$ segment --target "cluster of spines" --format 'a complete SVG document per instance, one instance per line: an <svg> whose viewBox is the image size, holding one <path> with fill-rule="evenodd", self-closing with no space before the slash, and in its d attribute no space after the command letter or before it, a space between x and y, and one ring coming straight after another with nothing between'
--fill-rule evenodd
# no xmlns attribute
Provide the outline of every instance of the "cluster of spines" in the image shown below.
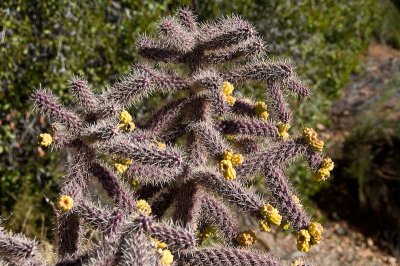
<svg viewBox="0 0 400 266"><path fill-rule="evenodd" d="M48 90L38 90L32 97L35 107L56 122L53 133L40 133L37 144L45 147L70 148L73 152L69 164L69 172L62 183L57 213L60 265L74 259L98 265L112 265L131 260L144 264L150 261L168 265L174 260L179 264L227 265L278 265L279 261L267 255L240 248L252 246L257 238L253 230L240 231L237 221L223 201L228 201L260 222L260 229L269 232L272 225L286 228L291 225L298 235L298 249L306 252L321 240L322 226L310 221L300 204L284 172L286 165L298 156L305 156L317 180L327 179L334 163L328 158L321 158L323 143L312 129L304 128L303 137L292 137L288 132L292 117L285 95L286 90L302 99L309 97L309 91L298 79L290 62L283 60L263 60L265 45L251 24L236 16L224 18L216 22L199 24L190 10L183 8L178 11L176 16L163 18L158 24L159 36L155 38L143 35L137 40L138 53L151 62L182 63L188 67L189 75L182 75L147 64L136 64L129 74L100 94L93 93L84 78L76 77L71 81L70 90L75 97L75 104L65 107ZM167 103L143 122L135 120L127 110L132 104L156 91L167 93L186 90L187 96ZM82 227L89 225L97 229L105 236L101 246L82 255L78 251ZM234 90L236 85L254 81L265 85L266 102L253 102L239 97ZM195 239L194 229L203 237L211 235L206 231L211 227L220 229L224 240L234 247L215 247L199 248L200 241ZM112 200L114 207L109 209L89 201L90 181L94 176ZM263 174L270 192L269 203L249 186L252 175ZM172 209L173 220L185 227L165 223L161 220L168 209ZM177 139L184 139L185 149L174 148ZM128 177L139 187L132 190L125 181ZM236 59L242 59L221 69L216 66ZM152 248L154 242L165 243L166 247ZM275 143L265 148L262 143L266 140ZM107 165L110 161L114 166L114 171Z"/></svg>

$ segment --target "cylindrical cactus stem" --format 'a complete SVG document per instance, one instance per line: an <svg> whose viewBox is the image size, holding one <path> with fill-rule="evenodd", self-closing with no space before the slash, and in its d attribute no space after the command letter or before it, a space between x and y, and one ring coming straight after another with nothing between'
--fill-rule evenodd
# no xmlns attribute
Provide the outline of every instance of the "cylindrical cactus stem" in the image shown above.
<svg viewBox="0 0 400 266"><path fill-rule="evenodd" d="M129 167L126 173L129 178L134 178L138 180L141 184L158 186L172 183L181 173L181 169L175 168L161 168L154 166L148 165L144 165L139 163L133 162Z"/></svg>
<svg viewBox="0 0 400 266"><path fill-rule="evenodd" d="M109 222L108 222L110 215L111 217L111 212L100 207L95 205L89 201L82 201L81 203L76 206L74 210L77 215L82 219L85 224L92 226L97 229L101 232L103 232L103 233L107 231Z"/></svg>
<svg viewBox="0 0 400 266"><path fill-rule="evenodd" d="M310 92L308 88L302 84L302 82L296 77L294 76L283 80L282 85L297 95L302 99L306 98L310 96Z"/></svg>
<svg viewBox="0 0 400 266"><path fill-rule="evenodd" d="M183 8L179 8L176 13L178 18L179 18L180 23L188 30L195 34L198 29L197 26L196 17L190 9L186 7L181 7Z"/></svg>
<svg viewBox="0 0 400 266"><path fill-rule="evenodd" d="M176 252L182 250L195 247L196 241L193 233L187 230L176 225L170 225L163 223L154 224L151 228L151 235L159 241L166 243L168 247L172 252Z"/></svg>
<svg viewBox="0 0 400 266"><path fill-rule="evenodd" d="M231 149L229 144L227 142L218 131L207 122L200 122L189 125L190 130L194 132L194 134L198 139L200 141L200 145L205 147L207 149L207 153L220 158L224 151Z"/></svg>
<svg viewBox="0 0 400 266"><path fill-rule="evenodd" d="M151 205L152 212L152 216L153 215L158 218L162 217L169 207L170 207L174 200L176 195L176 191L175 188L167 188L159 193L155 198Z"/></svg>
<svg viewBox="0 0 400 266"><path fill-rule="evenodd" d="M220 195L224 198L236 205L244 212L249 213L258 218L261 218L259 210L264 204L263 199L251 189L245 187L240 183L234 180L228 180L224 179L222 175L211 170L204 170L202 171L194 171L191 175L191 177L210 189L214 191Z"/></svg>
<svg viewBox="0 0 400 266"><path fill-rule="evenodd" d="M153 249L150 239L141 231L136 231L129 234L122 236L121 242L119 246L116 261L115 259L116 264L111 265L132 266L132 265L139 266L156 265L157 258L156 257L156 253Z"/></svg>
<svg viewBox="0 0 400 266"><path fill-rule="evenodd" d="M269 82L266 92L266 96L273 113L277 121L280 121L286 124L290 124L292 117L292 115L289 109L288 104L285 99L282 92L281 88L279 86L279 82L275 81L271 82Z"/></svg>
<svg viewBox="0 0 400 266"><path fill-rule="evenodd" d="M111 121L103 121L99 123L85 128L84 128L80 134L81 138L87 145L92 144L97 142L106 141L116 136L117 136L119 130L118 129L117 124Z"/></svg>
<svg viewBox="0 0 400 266"><path fill-rule="evenodd" d="M236 67L232 70L227 72L222 75L224 79L230 82L235 83L249 81L264 81L269 82L278 81L289 78L293 73L293 69L292 65L288 62L282 61L273 61L270 60L266 61L260 61L252 62L240 67Z"/></svg>
<svg viewBox="0 0 400 266"><path fill-rule="evenodd" d="M244 154L248 154L255 153L261 150L261 146L262 147L258 142L256 138L248 136L231 136L232 139L229 140L233 141L236 145L237 144Z"/></svg>
<svg viewBox="0 0 400 266"><path fill-rule="evenodd" d="M202 195L201 191L198 186L193 182L190 182L183 184L176 190L176 194L175 198L178 203L174 211L173 216L173 220L180 223L184 226L189 226L193 231L197 231L196 230L201 209L201 199Z"/></svg>
<svg viewBox="0 0 400 266"><path fill-rule="evenodd" d="M297 198L294 193L290 186L283 170L276 166L270 165L265 172L266 182L271 193L271 199L275 207L278 209L284 220L290 222L290 223L296 231L307 228L310 223L309 217L307 215L301 207L300 203L297 202Z"/></svg>
<svg viewBox="0 0 400 266"><path fill-rule="evenodd" d="M177 63L182 62L184 57L185 53L176 47L172 47L165 44L159 40L157 40L143 35L138 37L136 47L137 45L137 50L139 54L145 58L155 61L160 62L173 63Z"/></svg>
<svg viewBox="0 0 400 266"><path fill-rule="evenodd" d="M276 126L268 122L257 119L245 118L241 118L239 119L231 119L222 121L218 123L216 127L224 134L238 134L247 135L276 138L278 137L278 131Z"/></svg>
<svg viewBox="0 0 400 266"><path fill-rule="evenodd" d="M72 80L70 81L70 85L69 89L71 93L75 96L79 110L80 110L85 113L89 113L95 109L98 103L96 96L91 89L86 79L82 78L83 77L74 76Z"/></svg>
<svg viewBox="0 0 400 266"><path fill-rule="evenodd" d="M237 222L237 218L232 215L227 207L221 202L212 196L206 195L202 195L201 200L201 220L206 223L210 223L218 226L222 233L224 238L227 242L232 244L235 240L239 233L238 223Z"/></svg>
<svg viewBox="0 0 400 266"><path fill-rule="evenodd" d="M206 50L220 48L224 48L228 46L235 45L253 37L256 31L251 24L237 16L233 16L222 20L215 24L208 23L204 23L201 28L198 37L199 44L198 44L197 48L202 50Z"/></svg>
<svg viewBox="0 0 400 266"><path fill-rule="evenodd" d="M196 41L192 33L186 30L184 26L177 19L173 17L164 17L159 21L158 26L159 32L160 30L162 40L170 46L175 48L180 51L184 53L190 52L194 48Z"/></svg>
<svg viewBox="0 0 400 266"><path fill-rule="evenodd" d="M79 218L76 214L72 213L64 213L66 214L57 213L57 236L58 252L60 256L71 255L75 253L79 248L81 232L81 227Z"/></svg>
<svg viewBox="0 0 400 266"><path fill-rule="evenodd" d="M128 189L120 180L111 169L98 163L92 163L89 169L90 173L94 175L102 185L106 191L109 197L110 197L114 200L116 204L122 208L131 212L135 210L135 205L133 199L132 201L133 196Z"/></svg>
<svg viewBox="0 0 400 266"><path fill-rule="evenodd" d="M281 264L277 259L268 254L255 251L251 251L247 249L224 247L209 247L193 250L186 250L179 255L181 255L178 262L178 266L201 265L215 266L236 265L268 266L277 266Z"/></svg>
<svg viewBox="0 0 400 266"><path fill-rule="evenodd" d="M48 116L56 121L61 123L68 128L75 130L79 129L82 125L82 122L78 115L73 112L69 110L64 106L59 103L54 95L49 91L43 89L39 89L32 95L31 99L35 106L35 108L38 108L43 114Z"/></svg>
<svg viewBox="0 0 400 266"><path fill-rule="evenodd" d="M209 64L217 64L245 57L254 57L252 58L260 57L265 51L265 46L264 42L261 38L255 37L248 41L240 43L241 44L231 47L217 50L207 51L204 55L200 60Z"/></svg>
<svg viewBox="0 0 400 266"><path fill-rule="evenodd" d="M175 148L169 147L165 149L161 149L150 143L134 143L126 142L122 136L121 138L116 138L111 141L101 145L99 147L101 150L112 154L114 153L121 156L128 158L140 163L162 167L181 167L183 163L183 156L181 151Z"/></svg>
<svg viewBox="0 0 400 266"><path fill-rule="evenodd" d="M8 260L15 261L34 260L35 257L40 257L38 250L37 245L34 241L30 240L25 237L21 235L12 235L8 233L1 228L0 229L0 257Z"/></svg>

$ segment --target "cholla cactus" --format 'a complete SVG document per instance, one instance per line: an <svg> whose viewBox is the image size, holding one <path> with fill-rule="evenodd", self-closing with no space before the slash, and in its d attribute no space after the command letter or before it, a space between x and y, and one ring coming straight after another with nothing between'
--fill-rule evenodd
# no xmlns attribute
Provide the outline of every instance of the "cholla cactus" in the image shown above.
<svg viewBox="0 0 400 266"><path fill-rule="evenodd" d="M251 24L237 16L227 17L216 22L199 24L190 10L183 8L173 17L162 18L158 24L159 34L157 38L143 35L137 39L137 50L147 63L135 64L131 73L99 95L93 93L85 80L76 76L71 82L70 91L76 102L70 107L62 106L49 90L37 90L32 97L34 107L54 121L53 132L40 134L38 143L56 149L68 149L71 153L61 187L56 216L57 224L58 265L165 265L266 265L279 265L280 261L268 254L252 251L249 247L257 241L256 227L241 231L239 222L227 204L235 205L241 212L252 217L262 230L269 232L273 227L280 226L287 230L290 225L297 236L299 250L306 252L321 241L323 228L320 224L311 221L303 209L285 173L286 165L296 157L304 156L318 181L328 178L333 166L332 161L321 156L323 144L314 130L306 128L301 136L289 134L292 116L284 95L291 93L304 100L310 92L298 79L290 61L265 59L265 44ZM34 243L19 237L4 235L0 237L0 254L10 261L16 259L36 265L45 265L38 262ZM167 103L141 122L125 111L134 103L157 91L171 94L179 91L180 98ZM261 83L265 88L266 102L254 102L239 95L240 86L252 82ZM103 235L99 244L87 250L81 246L82 230L85 226L97 229ZM113 206L104 206L92 201L91 179L96 179L113 202ZM253 176L263 174L270 193L266 200L250 186ZM202 240L210 227L215 228L226 245L203 247ZM183 69L179 74L173 69ZM128 185L132 180L136 187Z"/></svg>

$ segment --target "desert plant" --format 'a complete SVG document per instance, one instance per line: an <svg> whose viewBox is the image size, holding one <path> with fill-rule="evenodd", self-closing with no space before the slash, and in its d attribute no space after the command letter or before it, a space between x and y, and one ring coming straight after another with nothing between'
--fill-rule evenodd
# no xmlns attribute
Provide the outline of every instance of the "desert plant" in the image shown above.
<svg viewBox="0 0 400 266"><path fill-rule="evenodd" d="M242 230L228 203L235 205L242 212L258 222L261 230L269 232L272 226L281 226L284 231L291 227L297 236L297 248L304 253L321 241L323 228L319 223L310 220L285 174L286 165L296 157L305 156L317 182L329 177L334 163L321 155L324 143L312 128L304 128L301 136L291 136L289 132L292 116L285 98L287 91L303 99L309 96L309 91L299 80L290 61L265 59L265 44L251 24L237 16L227 17L216 22L197 23L196 18L188 8L178 9L176 16L161 19L158 24L159 36L155 38L143 35L138 38L137 45L138 52L146 61L134 65L131 73L100 94L94 94L86 80L78 76L71 80L70 91L75 100L71 106L63 106L49 90L39 89L31 96L36 109L54 121L52 132L39 134L38 143L42 146L69 150L70 155L56 208L56 230L58 253L57 265L190 265L280 265L280 261L270 255L248 249L258 238L253 230ZM19 236L10 236L3 229L0 238L0 253L5 260L43 266L36 244ZM155 92L178 94L179 98L169 102L149 116L142 119L133 118L126 108ZM255 102L240 97L233 88L249 82L264 84L267 102ZM251 187L253 176L263 174L270 192L267 201ZM88 227L96 229L101 234L98 243L82 246L83 229ZM203 246L202 241L210 235L211 228L218 228L223 245ZM97 182L112 201L110 207L93 188ZM179 73L174 72L175 63L183 66L187 69ZM132 190L127 181L137 187Z"/></svg>

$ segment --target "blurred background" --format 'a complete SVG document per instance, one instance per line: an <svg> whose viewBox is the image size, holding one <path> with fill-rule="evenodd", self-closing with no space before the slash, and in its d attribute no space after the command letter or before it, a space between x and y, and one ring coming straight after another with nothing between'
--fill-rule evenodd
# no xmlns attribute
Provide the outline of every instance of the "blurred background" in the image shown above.
<svg viewBox="0 0 400 266"><path fill-rule="evenodd" d="M30 92L39 87L48 87L64 101L68 102L67 90L68 80L75 74L84 75L98 91L127 72L136 59L135 40L138 33L153 32L157 18L172 12L181 5L191 6L198 15L199 21L216 18L234 13L239 14L253 23L267 42L270 57L288 57L294 61L299 74L312 90L314 96L303 104L292 99L292 106L297 115L293 131L305 125L315 127L327 144L327 152L335 161L334 178L322 185L312 182L310 173L301 160L288 171L310 213L326 224L325 243L310 254L315 265L398 265L400 256L400 41L400 0L394 0L207 0L189 1L103 0L83 1L61 0L1 0L0 5L0 211L5 223L10 230L24 233L44 243L52 243L52 206L57 194L57 181L63 173L65 156L36 147L36 136L50 126L47 120L33 114L28 100ZM261 246L285 258L297 257L294 238L290 235L275 238L268 233L260 237ZM156 96L143 106L139 106L134 112L144 112L159 102L161 98ZM262 100L262 95L256 87L246 87L244 92Z"/></svg>

